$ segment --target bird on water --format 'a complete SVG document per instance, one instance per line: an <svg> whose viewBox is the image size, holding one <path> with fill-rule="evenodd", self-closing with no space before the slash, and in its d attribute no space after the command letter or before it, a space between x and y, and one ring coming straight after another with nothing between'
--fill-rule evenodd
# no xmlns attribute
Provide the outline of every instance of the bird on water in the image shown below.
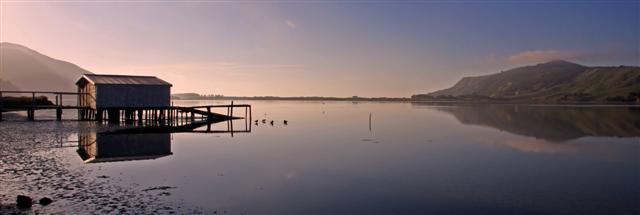
<svg viewBox="0 0 640 215"><path fill-rule="evenodd" d="M273 127L274 124L274 121L272 120L271 119L270 123Z"/></svg>
<svg viewBox="0 0 640 215"><path fill-rule="evenodd" d="M282 122L286 125L288 125L288 121L286 120L285 120Z"/></svg>

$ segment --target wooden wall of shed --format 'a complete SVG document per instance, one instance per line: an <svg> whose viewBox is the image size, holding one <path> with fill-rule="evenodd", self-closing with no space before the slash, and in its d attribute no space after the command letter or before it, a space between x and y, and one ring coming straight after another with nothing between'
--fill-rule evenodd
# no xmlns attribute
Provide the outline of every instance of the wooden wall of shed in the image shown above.
<svg viewBox="0 0 640 215"><path fill-rule="evenodd" d="M88 83L83 83L78 86L79 92L80 93L84 93L79 96L79 105L82 106L88 106L95 109L96 107L96 89L95 85L92 84L87 82ZM83 94L86 93L88 94Z"/></svg>
<svg viewBox="0 0 640 215"><path fill-rule="evenodd" d="M96 86L96 107L100 108L117 107L161 107L170 106L170 86L154 85L100 85L102 84Z"/></svg>
<svg viewBox="0 0 640 215"><path fill-rule="evenodd" d="M80 106L88 106L95 109L96 107L96 86L90 83L86 83L83 87L80 88L80 93L88 93L86 94L81 94L80 99Z"/></svg>

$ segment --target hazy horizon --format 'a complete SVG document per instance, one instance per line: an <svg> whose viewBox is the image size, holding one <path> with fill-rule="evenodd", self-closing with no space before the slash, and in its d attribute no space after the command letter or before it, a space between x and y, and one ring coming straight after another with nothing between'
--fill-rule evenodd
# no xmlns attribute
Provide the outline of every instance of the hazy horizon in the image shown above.
<svg viewBox="0 0 640 215"><path fill-rule="evenodd" d="M294 2L216 2L200 1L178 2L51 2L25 2L3 1L0 5L0 41L23 45L54 58L70 62L95 73L141 75L154 75L173 83L172 93L222 94L232 96L320 96L407 97L413 94L429 92L449 87L462 77L488 74L515 67L557 59L562 59L590 66L640 65L640 1L590 1L513 3L500 1L480 2L405 1L398 4L384 1L366 2L332 2L324 1Z"/></svg>

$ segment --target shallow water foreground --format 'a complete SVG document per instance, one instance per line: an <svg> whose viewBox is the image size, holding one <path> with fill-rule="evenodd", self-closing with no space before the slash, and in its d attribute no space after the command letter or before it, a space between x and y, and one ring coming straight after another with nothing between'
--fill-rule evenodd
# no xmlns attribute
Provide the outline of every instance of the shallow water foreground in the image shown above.
<svg viewBox="0 0 640 215"><path fill-rule="evenodd" d="M249 126L251 131L242 133L205 133L206 125L192 132L170 133L99 126L85 122L0 122L2 206L13 203L17 194L53 198L55 203L45 207L37 206L28 212L95 213L173 213L284 214L387 214L391 213L434 214L640 214L640 107L581 107L513 105L436 105L400 103L298 102L253 101L255 123L241 120L210 125L210 130L242 130ZM206 101L179 101L187 105L212 104Z"/></svg>
<svg viewBox="0 0 640 215"><path fill-rule="evenodd" d="M183 208L185 204L180 202L163 201L155 195L137 191L140 189L134 183L124 187L114 182L122 179L102 174L100 166L95 167L85 166L77 157L77 140L78 134L93 133L100 130L95 124L87 122L71 122L39 121L35 122L13 121L5 121L0 123L0 201L0 214L84 214L107 213L131 214L170 213L178 211L189 213L203 213L197 207ZM30 209L20 209L15 206L16 195L26 195L34 199L34 206ZM53 199L53 203L47 206L37 204L38 199L45 197Z"/></svg>

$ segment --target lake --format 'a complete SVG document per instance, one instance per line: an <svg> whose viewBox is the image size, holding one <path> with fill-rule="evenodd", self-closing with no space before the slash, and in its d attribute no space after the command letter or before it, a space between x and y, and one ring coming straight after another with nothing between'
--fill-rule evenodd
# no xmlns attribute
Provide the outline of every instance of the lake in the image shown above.
<svg viewBox="0 0 640 215"><path fill-rule="evenodd" d="M203 213L254 214L576 214L640 214L640 107L613 106L492 105L360 102L302 101L235 101L235 104L246 103L253 105L253 121L241 119L200 127L191 132L165 133L113 128L106 132L93 128L108 127L86 122L34 122L40 126L59 126L51 132L64 129L69 147L53 147L57 158L67 168L87 173L79 176L108 180L107 184L151 196L159 202L179 202L169 212L184 212L194 207ZM175 101L177 105L229 104L229 101ZM29 122L0 122L2 129L10 128L13 123L29 126ZM2 185L14 186L8 192L19 192L21 188L8 182ZM5 194L5 199L14 198Z"/></svg>

